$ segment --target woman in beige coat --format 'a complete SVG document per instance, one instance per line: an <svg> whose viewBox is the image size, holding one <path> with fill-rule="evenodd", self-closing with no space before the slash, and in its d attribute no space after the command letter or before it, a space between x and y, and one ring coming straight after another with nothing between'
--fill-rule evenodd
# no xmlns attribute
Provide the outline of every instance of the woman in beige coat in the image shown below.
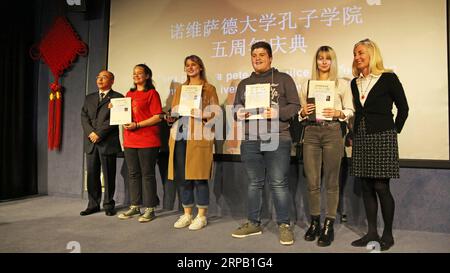
<svg viewBox="0 0 450 273"><path fill-rule="evenodd" d="M185 58L184 64L187 77L187 81L182 85L201 85L202 91L200 109L191 109L191 116L168 117L167 122L175 122L171 129L169 141L169 158L168 179L176 181L180 189L181 200L184 210L184 214L175 222L174 227L179 228L189 227L190 230L199 230L207 225L207 220L206 215L209 202L209 190L208 181L211 175L213 156L214 132L212 126L214 123L213 118L217 116L220 110L218 103L218 99L215 87L207 82L204 65L201 59L197 55L192 55ZM172 113L178 113L182 90L182 86L178 86L172 104ZM193 219L193 209L195 202L198 209L198 215ZM194 200L194 189L196 192L196 203Z"/></svg>

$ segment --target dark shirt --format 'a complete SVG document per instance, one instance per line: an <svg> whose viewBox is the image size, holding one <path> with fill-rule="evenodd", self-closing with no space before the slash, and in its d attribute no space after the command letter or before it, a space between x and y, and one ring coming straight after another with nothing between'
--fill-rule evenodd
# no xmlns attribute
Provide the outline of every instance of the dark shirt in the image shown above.
<svg viewBox="0 0 450 273"><path fill-rule="evenodd" d="M351 86L355 108L355 120L354 131L357 132L361 120L364 116L367 130L367 133L373 133L385 131L393 129L400 133L408 116L409 108L403 87L395 73L385 72L371 89L363 106L360 101L358 88L356 82L356 78L351 81ZM394 122L392 109L394 103L397 108L397 115Z"/></svg>

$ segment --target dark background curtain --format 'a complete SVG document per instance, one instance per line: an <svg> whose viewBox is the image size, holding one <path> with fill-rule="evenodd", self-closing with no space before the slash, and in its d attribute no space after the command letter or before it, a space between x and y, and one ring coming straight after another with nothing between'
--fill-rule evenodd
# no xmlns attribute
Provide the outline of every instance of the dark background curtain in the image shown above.
<svg viewBox="0 0 450 273"><path fill-rule="evenodd" d="M8 199L37 194L36 148L37 116L36 112L37 108L37 91L35 87L34 62L30 57L29 50L34 42L35 20L35 1L9 1L2 3L3 16L0 20L1 24L0 61L0 117L1 121L0 146L0 200Z"/></svg>

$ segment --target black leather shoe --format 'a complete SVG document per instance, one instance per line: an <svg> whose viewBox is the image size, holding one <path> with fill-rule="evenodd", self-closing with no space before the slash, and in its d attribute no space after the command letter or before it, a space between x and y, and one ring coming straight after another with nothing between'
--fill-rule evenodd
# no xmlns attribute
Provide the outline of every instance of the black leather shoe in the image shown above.
<svg viewBox="0 0 450 273"><path fill-rule="evenodd" d="M387 241L386 239L386 241L382 239L381 241L380 239L380 250L382 251L386 251L390 249L394 244L394 243L393 239L391 242L391 240Z"/></svg>
<svg viewBox="0 0 450 273"><path fill-rule="evenodd" d="M376 235L370 236L366 234L361 238L352 242L351 245L355 247L366 247L368 243L372 241L376 241L379 242L380 240L378 235Z"/></svg>
<svg viewBox="0 0 450 273"><path fill-rule="evenodd" d="M114 216L116 213L115 209L105 209L105 215L110 216Z"/></svg>
<svg viewBox="0 0 450 273"><path fill-rule="evenodd" d="M85 210L80 212L80 215L83 216L89 215L100 211L100 209L98 208L88 208Z"/></svg>
<svg viewBox="0 0 450 273"><path fill-rule="evenodd" d="M333 227L334 223L334 219L330 218L326 218L324 224L323 228L321 231L320 238L319 236L318 242L318 246L325 247L331 245L331 244L334 239L334 229Z"/></svg>
<svg viewBox="0 0 450 273"><path fill-rule="evenodd" d="M305 232L304 239L307 241L314 241L320 234L320 215L318 216L311 216L311 224L309 228L306 233Z"/></svg>

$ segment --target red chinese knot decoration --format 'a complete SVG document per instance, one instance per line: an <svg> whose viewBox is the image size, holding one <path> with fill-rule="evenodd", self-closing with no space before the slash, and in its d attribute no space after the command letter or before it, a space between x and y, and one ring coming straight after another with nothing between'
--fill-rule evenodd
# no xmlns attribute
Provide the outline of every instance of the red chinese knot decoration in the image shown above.
<svg viewBox="0 0 450 273"><path fill-rule="evenodd" d="M57 17L49 31L38 45L30 50L33 59L42 59L49 67L54 77L54 82L50 84L50 89L48 109L48 150L60 149L61 141L61 124L62 102L62 86L58 84L60 77L69 66L74 62L78 55L87 55L87 47L85 43L81 41L70 24L65 17Z"/></svg>

